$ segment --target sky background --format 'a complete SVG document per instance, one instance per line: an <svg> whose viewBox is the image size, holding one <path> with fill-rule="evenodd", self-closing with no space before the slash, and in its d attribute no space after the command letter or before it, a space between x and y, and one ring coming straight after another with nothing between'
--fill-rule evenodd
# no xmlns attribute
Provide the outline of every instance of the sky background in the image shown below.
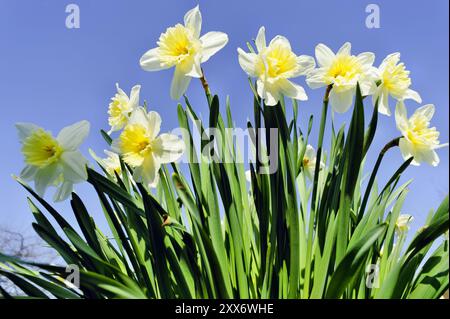
<svg viewBox="0 0 450 319"><path fill-rule="evenodd" d="M32 232L31 223L33 219L26 202L27 193L11 178L11 174L18 174L24 166L14 122L33 122L56 134L62 127L84 119L91 121L91 133L81 149L87 157L89 146L100 155L107 145L97 131L108 128L107 109L110 98L114 95L116 81L127 93L134 84L142 84L141 101L147 100L150 108L162 114L162 132L178 127L176 113L177 102L170 99L169 92L172 70L151 73L140 70L139 59L144 52L154 47L159 36L168 27L182 21L185 12L199 3L203 18L202 34L211 31L222 31L228 33L230 41L227 46L202 66L212 90L224 103L226 95L230 95L231 107L236 126L245 128L247 118L252 118L252 96L247 80L237 61L237 47L246 48L245 43L255 37L260 26L265 25L268 40L278 34L286 36L297 54L314 55L314 47L322 41L335 51L346 41L351 41L354 54L366 51L375 52L377 67L386 55L398 51L411 73L413 88L421 94L424 104L433 103L437 107L432 123L441 133L441 142L449 142L449 28L449 2L445 0L421 1L364 1L360 0L332 1L296 1L239 0L216 1L166 0L162 1L130 0L63 1L59 0L0 0L0 155L0 226L27 233ZM402 212L414 215L413 230L421 226L430 209L436 208L448 192L448 174L449 150L445 148L438 151L442 163L436 168L425 165L409 168L402 178L402 182L414 178ZM305 130L310 113L316 118L311 141L316 142L323 90L309 90L302 77L294 80L306 88L310 100L300 103L300 126ZM371 169L378 153L385 143L398 135L394 118L380 115L379 126L367 163L367 169ZM76 185L76 191L86 202L91 214L105 226L93 189L87 184ZM383 185L403 161L398 148L386 154L379 176ZM207 118L207 108L200 82L193 80L187 92L195 110ZM379 4L381 21L380 29L367 29L365 7L371 3ZM70 2L80 6L80 29L67 29L65 8ZM55 205L70 221L74 221L68 202ZM344 115L336 114L336 123L348 122L351 111ZM420 104L407 100L406 104L410 115ZM371 114L371 103L366 103L367 116ZM53 193L52 189L47 195L50 200Z"/></svg>

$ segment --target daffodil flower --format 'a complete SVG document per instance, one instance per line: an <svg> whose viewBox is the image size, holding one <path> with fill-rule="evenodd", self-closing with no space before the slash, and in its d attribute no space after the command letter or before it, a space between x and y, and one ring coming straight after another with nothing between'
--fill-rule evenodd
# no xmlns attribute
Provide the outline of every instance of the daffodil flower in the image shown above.
<svg viewBox="0 0 450 319"><path fill-rule="evenodd" d="M186 91L192 77L200 79L203 75L201 65L226 45L228 41L228 36L222 32L209 32L200 37L202 18L198 5L185 14L184 19L184 25L178 23L173 27L169 27L166 32L161 34L158 43L158 47L152 49L148 51L141 57L140 62L141 67L147 71L156 71L175 67L175 70L170 91L172 99L179 99Z"/></svg>
<svg viewBox="0 0 450 319"><path fill-rule="evenodd" d="M73 189L73 184L87 180L87 173L86 169L87 161L78 149L89 133L90 125L88 121L81 121L70 126L63 128L59 133L56 138L49 132L31 123L17 123L16 126L22 146L22 151L26 165L19 176L26 181L34 180L35 189L38 194L43 197L48 186L53 185L59 187L53 197L54 201L62 201L69 197Z"/></svg>
<svg viewBox="0 0 450 319"><path fill-rule="evenodd" d="M291 46L288 39L279 35L273 38L267 47L265 32L265 28L261 26L255 41L258 53L248 53L238 47L238 56L240 65L247 74L252 77L257 78L257 91L259 96L264 99L265 104L271 106L276 105L283 95L284 96L303 101L308 99L303 87L288 80L306 74L315 67L315 62L312 57L304 55L298 56L292 52Z"/></svg>
<svg viewBox="0 0 450 319"><path fill-rule="evenodd" d="M395 228L398 235L402 234L408 231L411 223L414 219L414 217L410 215L406 214L403 214L399 216L396 221Z"/></svg>
<svg viewBox="0 0 450 319"><path fill-rule="evenodd" d="M379 76L378 78L379 84L375 92L372 97L374 106L378 99L378 109L380 113L390 116L391 112L389 105L389 95L398 101L403 100L412 99L420 104L422 101L420 95L415 91L409 88L411 84L411 80L409 76L410 72L405 69L404 63L399 63L400 59L400 53L393 53L386 57L378 68Z"/></svg>
<svg viewBox="0 0 450 319"><path fill-rule="evenodd" d="M103 158L98 157L93 150L89 149L91 155L103 168L115 181L116 179L116 172L119 177L122 173L122 169L119 155L116 153L106 150L104 150L104 154L105 153L107 157Z"/></svg>
<svg viewBox="0 0 450 319"><path fill-rule="evenodd" d="M133 87L129 97L119 86L117 82L116 84L117 92L111 100L108 111L109 117L108 121L111 128L109 133L122 129L127 123L129 116L139 105L139 96L141 85L136 85Z"/></svg>
<svg viewBox="0 0 450 319"><path fill-rule="evenodd" d="M376 86L375 82L377 75L377 70L372 66L375 58L374 54L369 52L365 52L355 56L351 54L351 45L348 41L340 48L336 54L332 52L330 48L323 44L318 44L315 49L315 53L319 68L312 70L307 76L306 82L312 89L332 85L330 93L329 99L334 111L341 113L345 112L351 107L355 91L358 82L360 86L362 95L366 96L374 93Z"/></svg>
<svg viewBox="0 0 450 319"><path fill-rule="evenodd" d="M435 111L434 105L430 104L425 105L417 109L412 116L408 120L406 108L403 101L399 101L396 107L395 116L397 127L403 136L399 141L399 145L402 155L405 160L412 156L413 160L411 164L416 165L420 165L421 162L426 162L433 166L437 166L439 162L439 158L435 150L442 147L448 146L448 144L439 144L439 133L435 127L429 127L431 119Z"/></svg>
<svg viewBox="0 0 450 319"><path fill-rule="evenodd" d="M162 134L158 136L161 124L161 119L158 113L153 111L147 113L143 108L139 107L132 114L128 123L117 139L113 141L112 146L113 151L121 155L123 160L134 169L133 176L136 182L140 182L151 187L156 187L159 180L158 172L162 164L174 162L178 160L183 154L185 147L184 142L175 135L171 134Z"/></svg>
<svg viewBox="0 0 450 319"><path fill-rule="evenodd" d="M314 148L310 145L308 144L305 151L303 158L303 166L304 172L308 179L313 180L314 178L315 169L316 163L316 152ZM320 168L324 168L326 166L325 165L322 161L320 164Z"/></svg>

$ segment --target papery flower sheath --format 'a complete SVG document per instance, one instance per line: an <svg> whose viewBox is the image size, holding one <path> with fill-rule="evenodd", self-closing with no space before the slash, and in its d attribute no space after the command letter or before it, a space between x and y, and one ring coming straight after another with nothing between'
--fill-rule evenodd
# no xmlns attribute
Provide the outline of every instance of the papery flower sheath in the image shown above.
<svg viewBox="0 0 450 319"><path fill-rule="evenodd" d="M165 32L161 34L156 48L149 50L141 57L140 62L141 67L147 71L156 71L175 67L170 93L173 99L178 99L185 93L192 77L199 78L203 76L201 65L226 45L228 41L228 37L226 33L213 31L200 36L202 21L202 17L198 6L185 13L184 20L184 25L180 24L168 28Z"/></svg>

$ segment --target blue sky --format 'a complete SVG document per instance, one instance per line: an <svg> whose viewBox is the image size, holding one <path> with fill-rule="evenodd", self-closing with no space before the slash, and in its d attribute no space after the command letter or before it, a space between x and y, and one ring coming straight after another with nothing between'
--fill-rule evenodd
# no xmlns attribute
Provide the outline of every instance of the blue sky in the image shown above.
<svg viewBox="0 0 450 319"><path fill-rule="evenodd" d="M296 54L314 55L314 46L322 41L336 51L346 40L352 43L354 53L369 51L376 53L376 66L388 54L399 51L411 74L414 89L420 92L424 103L436 104L436 113L432 123L441 131L441 142L449 142L449 84L448 1L378 1L370 0L334 1L328 0L302 1L298 0L280 1L254 0L203 1L89 0L0 0L0 100L1 106L0 225L26 232L30 232L32 217L26 203L26 192L9 177L19 173L23 165L14 123L20 121L33 122L56 133L64 126L83 119L91 121L92 130L82 149L86 157L88 146L100 154L106 146L98 131L102 128L107 129L107 109L110 97L114 95L116 81L128 92L134 84L142 84L141 100L147 100L150 108L159 112L163 120L162 130L167 131L177 127L176 102L170 99L169 90L172 71L149 73L140 69L138 61L143 53L154 46L160 34L167 27L181 21L185 12L199 3L203 16L203 31L222 31L228 33L230 40L228 45L203 66L212 90L224 100L229 94L236 127L245 127L246 119L252 117L252 97L245 75L238 65L236 48L255 37L260 26L265 25L268 39L278 34L288 37ZM449 152L446 148L438 151L442 163L436 168L427 166L411 167L403 177L403 181L414 178L403 212L416 216L413 228L418 228L431 208L435 208L448 192L448 172ZM305 128L309 115L314 113L316 120L311 141L315 141L323 91L307 89L303 77L295 81L305 87L310 101L300 103L301 125ZM371 168L378 152L387 141L399 135L393 117L381 116L377 134L366 167ZM187 93L197 112L207 117L207 109L200 83L193 80ZM381 170L380 182L384 183L403 161L398 150L388 152ZM101 219L102 214L90 186L85 184L76 187L77 192L87 201L91 214ZM70 2L80 5L81 29L67 29L65 8ZM379 4L381 23L380 29L368 29L365 24L366 15L365 8L370 3ZM72 221L71 212L66 203L55 205ZM350 113L334 116L339 123L349 120ZM420 105L407 100L407 107L410 113ZM366 106L368 115L372 107L369 102Z"/></svg>

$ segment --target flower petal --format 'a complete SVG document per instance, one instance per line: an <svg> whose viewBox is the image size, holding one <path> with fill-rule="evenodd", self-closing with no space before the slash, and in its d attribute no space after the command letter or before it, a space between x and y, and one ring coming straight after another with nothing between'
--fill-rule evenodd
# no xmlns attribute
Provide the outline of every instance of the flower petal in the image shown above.
<svg viewBox="0 0 450 319"><path fill-rule="evenodd" d="M171 66L161 61L159 55L159 48L155 48L148 50L140 59L140 67L146 71L156 71L170 68Z"/></svg>
<svg viewBox="0 0 450 319"><path fill-rule="evenodd" d="M71 125L66 127L61 130L56 138L57 140L65 150L76 150L82 143L89 133L90 127L90 123L84 120Z"/></svg>
<svg viewBox="0 0 450 319"><path fill-rule="evenodd" d="M74 183L83 181L87 180L87 173L86 166L88 162L79 151L75 151L71 152L64 152L61 156L61 162L63 169L64 180L70 181Z"/></svg>
<svg viewBox="0 0 450 319"><path fill-rule="evenodd" d="M174 162L178 160L183 154L185 149L185 145L182 139L177 136L173 134L162 134L157 138L156 138L152 144L152 149L158 159L162 164Z"/></svg>
<svg viewBox="0 0 450 319"><path fill-rule="evenodd" d="M29 181L33 179L35 175L38 170L39 169L35 166L30 165L26 165L24 169L22 170L19 177L26 181Z"/></svg>
<svg viewBox="0 0 450 319"><path fill-rule="evenodd" d="M324 81L325 71L322 67L317 69L311 70L308 74L306 80L306 82L311 89L314 89L323 87L327 85L328 84Z"/></svg>
<svg viewBox="0 0 450 319"><path fill-rule="evenodd" d="M280 88L274 85L267 82L261 81L263 80L258 79L257 84L257 92L260 97L264 99L264 104L268 106L273 106L277 104L280 98Z"/></svg>
<svg viewBox="0 0 450 319"><path fill-rule="evenodd" d="M405 161L408 159L413 156L411 146L409 142L404 138L401 138L399 141L399 146L402 156ZM414 159L411 163L411 164L417 166L421 164L414 158Z"/></svg>
<svg viewBox="0 0 450 319"><path fill-rule="evenodd" d="M324 67L328 66L332 63L335 58L335 54L333 53L329 47L324 44L321 43L316 46L315 51L315 55L319 66Z"/></svg>
<svg viewBox="0 0 450 319"><path fill-rule="evenodd" d="M256 47L258 51L258 52L262 52L267 46L266 41L265 31L265 27L263 25L259 30L257 36L255 40Z"/></svg>
<svg viewBox="0 0 450 319"><path fill-rule="evenodd" d="M249 76L253 77L257 77L258 75L255 68L256 68L256 64L258 57L259 56L254 53L248 53L244 51L240 48L238 48L238 60L241 67Z"/></svg>
<svg viewBox="0 0 450 319"><path fill-rule="evenodd" d="M135 108L139 105L139 95L141 87L140 85L134 85L132 89L130 95L129 101L129 105L130 105L132 110Z"/></svg>
<svg viewBox="0 0 450 319"><path fill-rule="evenodd" d="M423 116L429 121L431 120L435 112L435 108L433 104L428 104L419 108L414 112L413 116L416 115L416 116L419 115Z"/></svg>
<svg viewBox="0 0 450 319"><path fill-rule="evenodd" d="M195 38L198 38L200 35L202 23L202 17L199 8L198 4L197 6L187 12L184 17L184 25L192 31Z"/></svg>
<svg viewBox="0 0 450 319"><path fill-rule="evenodd" d="M364 53L360 53L357 57L357 59L362 65L371 66L373 65L375 58L375 54L371 52L362 52Z"/></svg>
<svg viewBox="0 0 450 319"><path fill-rule="evenodd" d="M161 164L151 153L144 161L141 166L136 167L134 170L133 177L136 182L140 182L150 187L156 187L159 180L159 174L158 174Z"/></svg>
<svg viewBox="0 0 450 319"><path fill-rule="evenodd" d="M218 32L212 31L214 32L209 32L204 35L200 38L202 45L202 56L201 61L202 63L208 61L211 56L212 56L224 47L228 42L228 35L222 32Z"/></svg>
<svg viewBox="0 0 450 319"><path fill-rule="evenodd" d="M395 115L396 125L399 131L403 134L408 128L408 121L406 108L403 102L404 101L399 101L396 106Z"/></svg>
<svg viewBox="0 0 450 319"><path fill-rule="evenodd" d="M374 95L373 94L373 98L374 106L376 101L375 98L376 96L378 99L378 112L385 115L389 116L391 115L391 111L389 105L389 95L387 90L382 88L379 88L379 92L380 92L378 96Z"/></svg>
<svg viewBox="0 0 450 319"><path fill-rule="evenodd" d="M160 116L159 113L158 113L154 111L150 111L147 115L147 128L149 132L149 136L151 140L155 139L159 133L160 131L161 123L162 121Z"/></svg>
<svg viewBox="0 0 450 319"><path fill-rule="evenodd" d="M15 124L16 129L17 129L20 141L22 141L26 139L28 137L35 131L41 129L40 127L34 124L30 123L19 122Z"/></svg>
<svg viewBox="0 0 450 319"><path fill-rule="evenodd" d="M336 55L351 55L351 43L349 42L347 42L342 45L342 46L338 51Z"/></svg>
<svg viewBox="0 0 450 319"><path fill-rule="evenodd" d="M299 70L291 77L295 77L304 75L308 75L315 67L316 66L314 58L310 56L304 55L302 55L297 57L297 62L300 67Z"/></svg>
<svg viewBox="0 0 450 319"><path fill-rule="evenodd" d="M59 165L55 164L50 165L36 171L34 178L35 189L38 195L42 197L45 195L45 192L48 186L55 181L58 177L60 173Z"/></svg>
<svg viewBox="0 0 450 319"><path fill-rule="evenodd" d="M330 93L330 102L332 106L334 111L338 113L344 113L351 107L353 99L354 91L354 89L350 89L343 91L337 91L333 88Z"/></svg>
<svg viewBox="0 0 450 319"><path fill-rule="evenodd" d="M289 40L285 37L280 35L276 35L271 41L270 40L269 47L273 45L280 45L289 49L290 50L291 50L291 46Z"/></svg>
<svg viewBox="0 0 450 319"><path fill-rule="evenodd" d="M418 92L415 91L411 89L408 89L406 92L405 96L402 98L407 99L411 99L418 103L422 103L422 100Z"/></svg>
<svg viewBox="0 0 450 319"><path fill-rule="evenodd" d="M70 181L65 181L58 187L53 197L53 201L56 202L60 202L66 200L71 194L73 190L73 183L69 182Z"/></svg>
<svg viewBox="0 0 450 319"><path fill-rule="evenodd" d="M171 89L170 94L172 99L177 100L185 93L187 89L191 79L192 78L188 76L177 66L174 73L171 85Z"/></svg>
<svg viewBox="0 0 450 319"><path fill-rule="evenodd" d="M278 81L278 85L280 86L281 90L284 95L293 99L301 100L302 101L306 101L308 98L305 91L303 87L290 81L286 79L283 79Z"/></svg>

